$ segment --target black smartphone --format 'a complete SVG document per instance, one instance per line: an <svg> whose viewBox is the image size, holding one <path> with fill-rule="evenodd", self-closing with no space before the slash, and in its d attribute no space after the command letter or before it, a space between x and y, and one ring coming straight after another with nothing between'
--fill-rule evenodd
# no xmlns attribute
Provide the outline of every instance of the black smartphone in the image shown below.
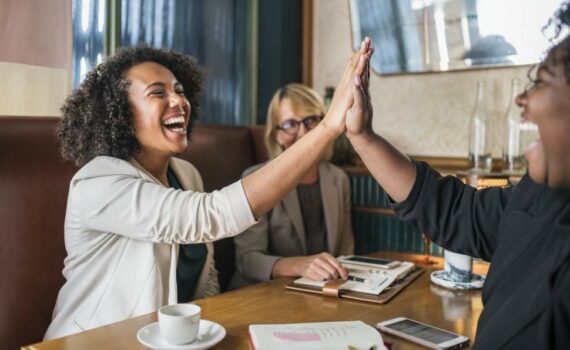
<svg viewBox="0 0 570 350"><path fill-rule="evenodd" d="M345 256L339 257L339 261L343 262L343 261L355 264L373 267L378 267L388 269L399 266L401 262L393 260L362 256L354 255L349 256Z"/></svg>

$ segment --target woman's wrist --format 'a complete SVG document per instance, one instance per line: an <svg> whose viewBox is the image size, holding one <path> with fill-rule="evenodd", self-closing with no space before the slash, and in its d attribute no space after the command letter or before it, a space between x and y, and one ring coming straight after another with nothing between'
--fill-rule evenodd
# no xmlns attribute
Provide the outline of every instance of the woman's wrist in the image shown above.
<svg viewBox="0 0 570 350"><path fill-rule="evenodd" d="M371 128L368 128L358 133L353 133L346 131L346 135L348 139L355 148L359 145L364 146L371 144L377 136Z"/></svg>
<svg viewBox="0 0 570 350"><path fill-rule="evenodd" d="M274 264L272 270L272 278L284 277L288 277L293 275L290 270L295 266L291 266L290 262L291 258L287 258L283 257L278 259L277 259Z"/></svg>
<svg viewBox="0 0 570 350"><path fill-rule="evenodd" d="M328 117L326 116L321 123L318 124L317 127L320 127L327 136L328 138L329 136L331 140L337 139L336 138L346 131L345 130L344 124L340 125L334 125L334 123L331 123L329 119L333 119L335 117Z"/></svg>

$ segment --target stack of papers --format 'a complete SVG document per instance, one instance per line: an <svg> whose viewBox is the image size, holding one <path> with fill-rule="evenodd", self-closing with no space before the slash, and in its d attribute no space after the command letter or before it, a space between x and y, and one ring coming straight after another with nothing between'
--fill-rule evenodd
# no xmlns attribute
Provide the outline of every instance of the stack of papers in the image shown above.
<svg viewBox="0 0 570 350"><path fill-rule="evenodd" d="M249 325L249 332L252 348L255 350L274 350L289 349L293 350L336 349L360 349L367 350L371 349L386 350L380 333L374 328L360 321L344 321L340 322L331 322L284 324Z"/></svg>

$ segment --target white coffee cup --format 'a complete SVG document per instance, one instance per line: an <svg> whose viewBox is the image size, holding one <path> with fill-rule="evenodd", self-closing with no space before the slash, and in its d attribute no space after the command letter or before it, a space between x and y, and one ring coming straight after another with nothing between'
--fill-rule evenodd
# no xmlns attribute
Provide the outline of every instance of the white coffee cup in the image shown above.
<svg viewBox="0 0 570 350"><path fill-rule="evenodd" d="M472 257L467 255L459 254L446 250L444 251L445 263L446 278L450 281L455 282L467 283L471 281L472 275Z"/></svg>
<svg viewBox="0 0 570 350"><path fill-rule="evenodd" d="M201 307L195 304L175 304L161 307L158 311L158 320L161 337L170 344L177 345L189 343L195 340L198 333L201 314Z"/></svg>

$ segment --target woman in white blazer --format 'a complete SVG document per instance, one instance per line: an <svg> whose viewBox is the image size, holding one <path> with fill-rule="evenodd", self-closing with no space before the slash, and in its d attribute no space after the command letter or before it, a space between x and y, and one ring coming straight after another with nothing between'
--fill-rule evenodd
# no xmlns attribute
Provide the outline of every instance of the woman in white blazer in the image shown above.
<svg viewBox="0 0 570 350"><path fill-rule="evenodd" d="M348 176L339 168L328 162L332 154L331 143L320 162L313 165L295 188L269 212L260 218L259 222L234 239L236 250L236 265L237 269L230 286L235 288L283 276L301 276L317 280L343 277L347 272L333 256L353 254L354 242L351 220L351 198ZM268 108L265 141L272 158L277 158L282 153L303 138L320 123L325 114L325 108L322 98L312 89L301 84L290 84L275 92ZM248 168L243 174L246 176L261 168L263 164Z"/></svg>
<svg viewBox="0 0 570 350"><path fill-rule="evenodd" d="M212 193L203 193L201 180L195 168L185 161L173 157L185 150L193 122L196 118L202 77L201 70L192 58L175 52L144 47L123 49L88 73L80 87L69 96L62 108L63 116L58 133L64 157L75 161L81 168L73 178L70 185L64 231L67 255L63 272L66 282L59 292L52 321L45 335L46 339L59 337L154 311L164 304L182 302L217 293L218 289L210 242L221 238L234 236L253 224L293 188L312 165L320 159L328 144L344 131L344 118L353 101L351 90L355 80L362 75L370 56L369 44L364 43L361 50L353 55L339 84L332 108L318 128L280 158L240 181Z"/></svg>

